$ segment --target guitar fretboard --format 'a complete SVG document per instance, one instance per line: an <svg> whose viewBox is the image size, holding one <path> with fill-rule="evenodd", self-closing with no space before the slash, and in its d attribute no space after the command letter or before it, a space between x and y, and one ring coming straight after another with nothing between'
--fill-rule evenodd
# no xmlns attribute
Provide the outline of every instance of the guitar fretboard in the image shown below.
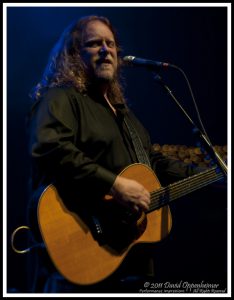
<svg viewBox="0 0 234 300"><path fill-rule="evenodd" d="M223 178L224 174L215 167L212 168L205 171L184 179L167 186L168 187L163 187L158 190L151 192L151 202L149 210L146 212L150 212L163 206L168 204L170 202L181 197L199 189L219 180Z"/></svg>

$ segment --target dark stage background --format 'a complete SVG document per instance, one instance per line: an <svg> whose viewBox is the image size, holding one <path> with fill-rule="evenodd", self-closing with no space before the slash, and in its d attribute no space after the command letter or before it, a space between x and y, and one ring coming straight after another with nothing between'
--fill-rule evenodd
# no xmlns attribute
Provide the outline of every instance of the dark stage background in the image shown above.
<svg viewBox="0 0 234 300"><path fill-rule="evenodd" d="M27 188L29 165L25 119L30 107L29 91L39 81L47 61L49 52L66 26L73 20L85 15L95 14L107 16L117 29L123 49L123 55L131 55L154 60L169 62L179 66L185 71L191 83L204 124L213 144L223 145L227 144L227 7L89 7L85 8L73 7L7 7L7 14L7 248L7 287L9 292L30 292L31 277L28 267L28 255L15 255L10 246L10 235L16 227L26 224ZM161 277L174 273L174 278L208 282L225 281L226 271L226 191L219 188L210 188L179 201L174 205L175 214L173 231L170 237L162 246L165 257L161 253L159 265L165 270ZM144 69L136 68L127 68L124 73L126 88L126 96L130 105L149 131L153 143L197 145L189 123L162 89L153 79L151 73ZM195 110L187 87L181 74L174 70L160 72L163 78L196 122ZM27 240L23 236L19 246L24 246Z"/></svg>

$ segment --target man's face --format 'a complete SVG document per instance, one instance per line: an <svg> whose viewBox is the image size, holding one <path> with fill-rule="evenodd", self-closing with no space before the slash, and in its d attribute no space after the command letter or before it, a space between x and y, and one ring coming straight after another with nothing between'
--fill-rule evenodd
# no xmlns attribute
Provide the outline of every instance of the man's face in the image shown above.
<svg viewBox="0 0 234 300"><path fill-rule="evenodd" d="M102 22L97 20L97 21L90 21L84 30L82 40L81 52L81 56L87 68L88 74L97 79L106 82L112 81L116 74L117 66L117 51L115 41L113 34L109 28Z"/></svg>

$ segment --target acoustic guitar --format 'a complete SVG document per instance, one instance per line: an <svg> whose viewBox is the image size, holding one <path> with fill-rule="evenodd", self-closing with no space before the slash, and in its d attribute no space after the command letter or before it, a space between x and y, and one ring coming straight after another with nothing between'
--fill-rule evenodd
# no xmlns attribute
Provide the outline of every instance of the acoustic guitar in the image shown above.
<svg viewBox="0 0 234 300"><path fill-rule="evenodd" d="M168 235L172 227L172 219L170 209L168 204L172 201L200 188L208 185L223 178L223 174L214 167L205 171L174 183L166 187L161 187L160 183L156 175L148 166L139 163L128 166L119 175L128 178L133 179L141 183L151 193L151 203L148 211L135 213L131 212L112 201L111 196L108 195L99 202L108 207L104 210L101 204L100 211L90 217L91 222L87 222L77 213L68 209L65 205L54 185L50 185L44 190L39 199L37 212L39 228L47 250L57 270L68 280L73 283L83 285L87 285L96 283L110 276L120 265L132 247L139 243L154 243L160 241Z"/></svg>

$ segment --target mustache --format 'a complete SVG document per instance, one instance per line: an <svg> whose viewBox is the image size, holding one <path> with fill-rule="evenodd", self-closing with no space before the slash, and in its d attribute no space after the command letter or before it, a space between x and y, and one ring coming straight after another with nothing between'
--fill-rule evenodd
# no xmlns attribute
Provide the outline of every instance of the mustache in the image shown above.
<svg viewBox="0 0 234 300"><path fill-rule="evenodd" d="M112 60L107 58L100 58L96 60L96 63L99 64L104 63L113 64Z"/></svg>

